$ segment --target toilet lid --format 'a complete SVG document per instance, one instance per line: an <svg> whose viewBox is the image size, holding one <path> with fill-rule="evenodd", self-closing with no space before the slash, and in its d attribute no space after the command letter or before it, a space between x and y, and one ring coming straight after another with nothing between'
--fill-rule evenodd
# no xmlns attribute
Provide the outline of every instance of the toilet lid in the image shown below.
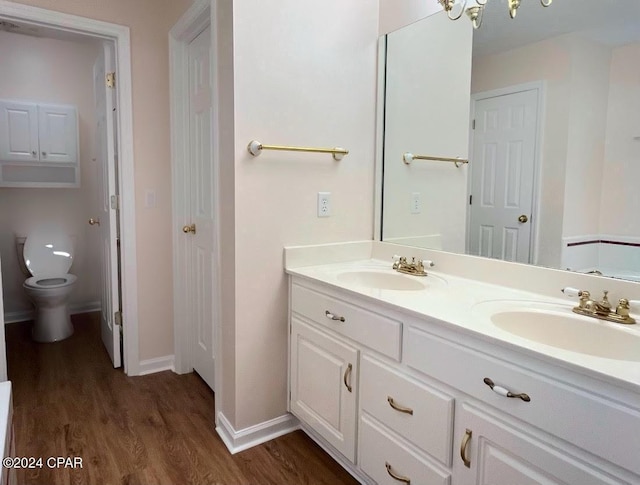
<svg viewBox="0 0 640 485"><path fill-rule="evenodd" d="M67 274L72 264L73 256L73 249L72 242L68 235L53 229L42 229L32 232L26 239L23 252L24 261L29 271L32 275L62 275Z"/></svg>

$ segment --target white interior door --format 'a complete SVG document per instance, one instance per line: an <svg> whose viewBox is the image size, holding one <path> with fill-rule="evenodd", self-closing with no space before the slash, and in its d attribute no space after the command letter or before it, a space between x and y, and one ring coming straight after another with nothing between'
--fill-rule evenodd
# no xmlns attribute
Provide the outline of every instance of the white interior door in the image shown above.
<svg viewBox="0 0 640 485"><path fill-rule="evenodd" d="M116 312L120 312L120 301L118 251L118 225L116 167L116 120L114 114L116 107L115 87L107 87L106 82L106 73L114 71L115 61L115 51L113 43L106 41L94 66L94 80L97 126L96 136L98 172L98 222L97 226L100 233L101 257L101 334L103 342L115 367L121 367L121 327L116 321Z"/></svg>
<svg viewBox="0 0 640 485"><path fill-rule="evenodd" d="M214 216L215 212L214 173L212 158L212 128L211 124L212 112L212 95L210 65L211 32L209 26L191 42L188 49L189 81L189 146L190 202L191 222L195 230L186 234L191 239L190 254L189 283L190 303L187 316L192 330L193 356L193 366L196 371L210 387L214 390L214 370L215 366L214 343L214 290L213 286L215 266Z"/></svg>
<svg viewBox="0 0 640 485"><path fill-rule="evenodd" d="M475 104L475 129L473 133L473 141L471 163L471 199L469 230L469 253L476 255L526 263L530 262L531 227L533 200L533 184L535 167L538 91L534 89L477 100Z"/></svg>

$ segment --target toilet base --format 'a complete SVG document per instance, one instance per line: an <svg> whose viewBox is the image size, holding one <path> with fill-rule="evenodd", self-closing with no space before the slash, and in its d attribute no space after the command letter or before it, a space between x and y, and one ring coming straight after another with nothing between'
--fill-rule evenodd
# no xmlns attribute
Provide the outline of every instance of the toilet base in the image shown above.
<svg viewBox="0 0 640 485"><path fill-rule="evenodd" d="M32 337L34 341L44 343L55 342L63 340L70 337L75 332L68 311L67 304L52 308L50 307L37 308L32 331Z"/></svg>

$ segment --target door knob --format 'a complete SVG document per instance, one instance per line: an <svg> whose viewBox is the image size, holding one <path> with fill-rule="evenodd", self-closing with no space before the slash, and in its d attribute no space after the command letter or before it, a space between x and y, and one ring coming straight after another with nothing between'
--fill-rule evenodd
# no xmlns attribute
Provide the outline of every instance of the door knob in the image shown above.
<svg viewBox="0 0 640 485"><path fill-rule="evenodd" d="M518 220L520 223L524 223L528 222L528 216L523 214L519 216Z"/></svg>
<svg viewBox="0 0 640 485"><path fill-rule="evenodd" d="M100 223L99 219L90 218L88 221L89 224L93 226L94 225L100 225Z"/></svg>
<svg viewBox="0 0 640 485"><path fill-rule="evenodd" d="M190 224L192 225L187 225L183 226L182 231L187 234L190 233L196 234L196 228L195 224Z"/></svg>

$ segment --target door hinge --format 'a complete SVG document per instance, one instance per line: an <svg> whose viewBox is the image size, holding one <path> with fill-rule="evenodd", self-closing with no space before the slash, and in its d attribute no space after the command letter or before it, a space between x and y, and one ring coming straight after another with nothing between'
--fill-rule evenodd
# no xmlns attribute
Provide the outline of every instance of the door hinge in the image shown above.
<svg viewBox="0 0 640 485"><path fill-rule="evenodd" d="M474 118L472 121L472 129L475 130L476 126L476 121Z"/></svg>
<svg viewBox="0 0 640 485"><path fill-rule="evenodd" d="M469 205L472 205L472 195L470 195L469 198Z"/></svg>
<svg viewBox="0 0 640 485"><path fill-rule="evenodd" d="M122 317L122 312L120 311L116 311L114 314L114 324L120 326L124 325L123 324Z"/></svg>
<svg viewBox="0 0 640 485"><path fill-rule="evenodd" d="M115 86L115 72L108 72L110 73L106 73L106 86L109 88L114 88Z"/></svg>
<svg viewBox="0 0 640 485"><path fill-rule="evenodd" d="M111 209L115 210L119 210L120 208L119 199L120 201L120 199L118 195L111 195L110 197L110 201Z"/></svg>

